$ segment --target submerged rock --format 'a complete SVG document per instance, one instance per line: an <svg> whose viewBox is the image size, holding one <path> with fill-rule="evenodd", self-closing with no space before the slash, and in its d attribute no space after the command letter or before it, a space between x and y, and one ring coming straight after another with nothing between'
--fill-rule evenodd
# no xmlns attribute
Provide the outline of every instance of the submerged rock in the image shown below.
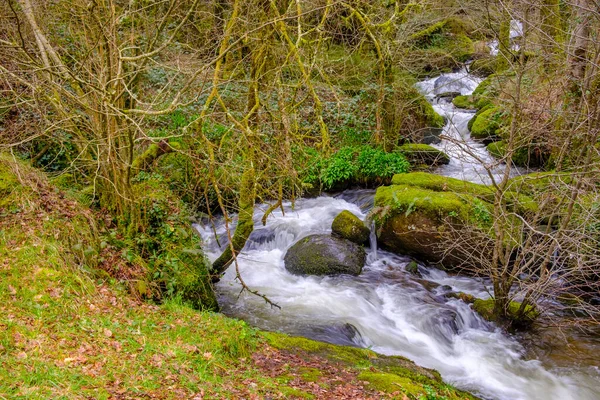
<svg viewBox="0 0 600 400"><path fill-rule="evenodd" d="M355 243L348 240L325 234L317 234L308 236L300 240L289 248L284 258L285 267L290 273L300 275L337 275L342 274L359 275L361 272L366 260L366 254L364 248Z"/></svg>
<svg viewBox="0 0 600 400"><path fill-rule="evenodd" d="M368 244L369 241L370 231L359 218L350 212L351 211L344 210L334 218L331 229L334 235L351 241L358 244L363 245Z"/></svg>

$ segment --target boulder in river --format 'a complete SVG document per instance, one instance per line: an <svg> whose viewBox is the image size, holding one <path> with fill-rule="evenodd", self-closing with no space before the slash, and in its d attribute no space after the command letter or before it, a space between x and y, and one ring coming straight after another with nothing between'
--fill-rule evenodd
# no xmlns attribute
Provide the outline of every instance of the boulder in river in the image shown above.
<svg viewBox="0 0 600 400"><path fill-rule="evenodd" d="M351 241L360 245L364 245L369 243L370 231L359 218L349 211L345 209L334 218L331 229L334 235Z"/></svg>
<svg viewBox="0 0 600 400"><path fill-rule="evenodd" d="M302 275L337 275L342 274L359 275L361 272L366 260L366 254L363 247L348 240L326 234L315 234L303 238L289 248L284 258L285 268L293 274Z"/></svg>

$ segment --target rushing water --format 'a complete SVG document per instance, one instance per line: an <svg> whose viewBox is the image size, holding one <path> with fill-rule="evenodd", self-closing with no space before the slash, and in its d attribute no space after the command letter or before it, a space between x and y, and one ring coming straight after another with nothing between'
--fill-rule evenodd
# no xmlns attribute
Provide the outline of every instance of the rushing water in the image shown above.
<svg viewBox="0 0 600 400"><path fill-rule="evenodd" d="M485 398L507 400L529 399L584 400L600 399L600 362L593 356L580 365L570 359L562 363L547 363L527 357L537 355L527 350L515 339L481 318L465 302L445 296L450 292L463 291L487 299L491 290L488 282L467 277L451 276L439 270L419 266L420 277L407 273L405 267L411 259L377 249L375 235L371 236L371 246L363 272L359 277L347 276L324 277L292 275L285 270L283 258L288 248L302 237L317 233L329 233L332 221L339 212L347 209L364 220L373 203L374 190L353 190L334 197L325 196L297 201L294 207L289 203L284 204L285 214L278 210L272 213L263 228L261 218L268 206L258 206L255 215L256 228L238 259L240 271L247 285L263 294L280 306L281 310L269 307L260 297L241 292L232 267L227 271L217 287L223 312L228 315L241 318L262 329L275 330L335 343L371 348L380 353L406 356L422 366L437 369L445 380ZM480 80L463 71L420 82L419 87L433 104L435 109L448 120L443 132L446 139L436 146L450 155L452 162L436 171L441 174L476 182L488 182L490 178L482 164L489 166L494 177L503 172L482 145L470 139L466 125L473 113L457 109L447 100L436 97L443 92L471 93ZM210 259L215 260L226 244L224 223L216 221L214 228L220 241L215 240L212 225L196 225L205 242L205 249ZM594 353L599 347L592 344L588 349Z"/></svg>
<svg viewBox="0 0 600 400"><path fill-rule="evenodd" d="M470 95L475 89L482 79L467 72L465 67L460 72L446 74L420 82L416 85L432 104L435 111L447 120L442 132L442 141L434 146L450 156L450 163L439 168L436 172L442 175L453 177L473 182L489 184L492 178L499 180L504 173L505 165L500 163L486 151L485 145L471 138L468 129L468 122L474 115L474 111L459 109L452 104L451 97L438 97L447 93L459 93L463 95ZM520 170L512 167L511 176L519 174Z"/></svg>

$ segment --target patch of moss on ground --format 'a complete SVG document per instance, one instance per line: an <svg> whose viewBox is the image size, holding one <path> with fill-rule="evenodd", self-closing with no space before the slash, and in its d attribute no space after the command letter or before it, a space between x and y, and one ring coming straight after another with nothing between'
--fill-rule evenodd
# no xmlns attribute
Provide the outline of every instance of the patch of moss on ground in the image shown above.
<svg viewBox="0 0 600 400"><path fill-rule="evenodd" d="M272 346L281 350L295 351L324 357L334 362L338 362L356 369L360 371L358 379L369 383L369 388L385 393L404 393L416 397L430 393L440 396L447 396L447 399L465 399L474 400L476 397L445 384L437 371L421 367L404 357L380 355L369 350L317 342L305 338L288 336L284 334L269 332L263 332L259 334ZM319 372L310 370L310 378L318 376Z"/></svg>

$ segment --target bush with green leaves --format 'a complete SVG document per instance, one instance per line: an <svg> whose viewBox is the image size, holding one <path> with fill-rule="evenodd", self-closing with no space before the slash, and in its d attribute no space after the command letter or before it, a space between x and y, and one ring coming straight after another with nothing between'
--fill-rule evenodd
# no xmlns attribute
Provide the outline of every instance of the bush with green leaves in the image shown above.
<svg viewBox="0 0 600 400"><path fill-rule="evenodd" d="M381 149L368 146L347 146L340 149L329 158L322 158L316 150L306 151L306 166L300 173L303 183L313 186L320 186L325 190L338 190L343 189L351 185L374 186L387 183L394 174L409 172L410 164L402 154L398 152L387 153Z"/></svg>

